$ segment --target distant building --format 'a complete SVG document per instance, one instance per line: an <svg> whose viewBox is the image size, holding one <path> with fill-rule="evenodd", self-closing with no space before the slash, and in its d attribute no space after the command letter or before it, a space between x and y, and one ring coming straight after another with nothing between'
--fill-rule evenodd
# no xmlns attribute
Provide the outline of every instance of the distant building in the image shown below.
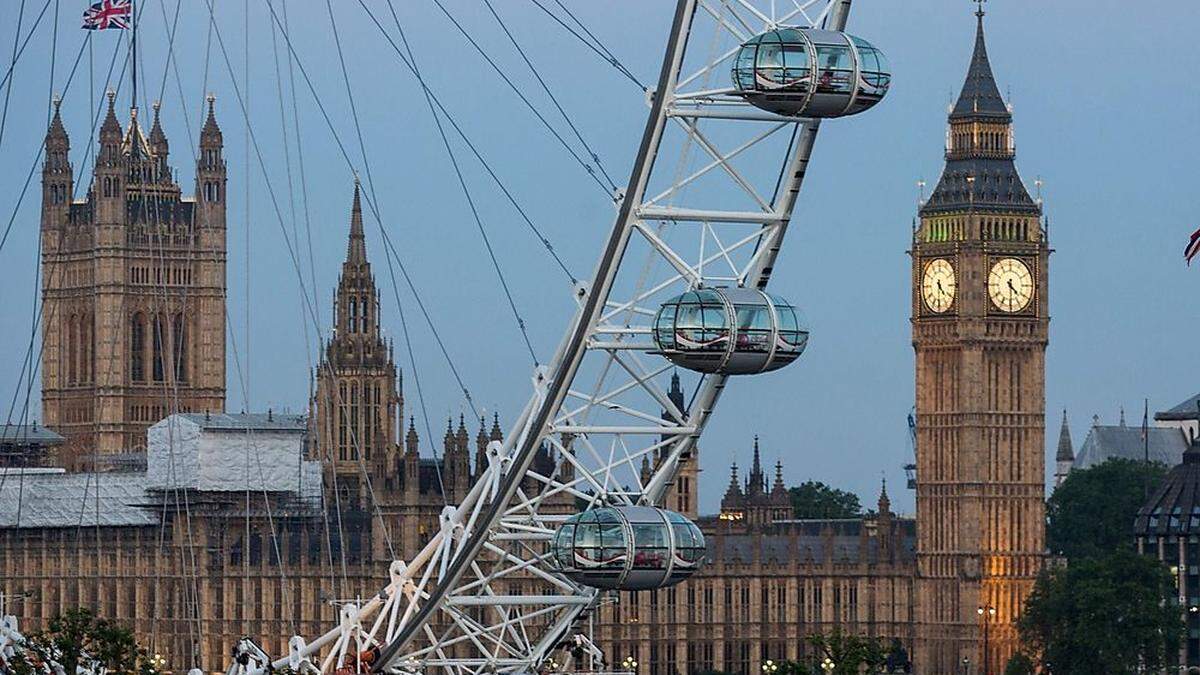
<svg viewBox="0 0 1200 675"><path fill-rule="evenodd" d="M13 467L27 467L50 466L55 463L56 449L66 441L63 436L35 422L29 425L13 424L0 424L0 468Z"/></svg>
<svg viewBox="0 0 1200 675"><path fill-rule="evenodd" d="M1060 485L1072 470L1095 467L1110 459L1120 458L1138 461L1147 460L1170 466L1178 465L1189 445L1189 434L1195 435L1196 412L1188 412L1188 405L1194 406L1196 396L1168 411L1155 413L1155 424L1144 429L1141 423L1130 427L1122 410L1117 425L1101 425L1099 415L1094 415L1086 437L1077 450L1072 448L1065 410L1056 457L1055 486Z"/></svg>
<svg viewBox="0 0 1200 675"><path fill-rule="evenodd" d="M1166 411L1157 412L1154 417L1159 426L1178 428L1190 437L1200 436L1200 394L1196 394Z"/></svg>

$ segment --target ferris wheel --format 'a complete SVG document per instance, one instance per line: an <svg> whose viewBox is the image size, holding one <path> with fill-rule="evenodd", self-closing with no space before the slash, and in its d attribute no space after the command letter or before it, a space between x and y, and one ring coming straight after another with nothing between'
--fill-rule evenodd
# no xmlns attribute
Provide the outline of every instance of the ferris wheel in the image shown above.
<svg viewBox="0 0 1200 675"><path fill-rule="evenodd" d="M874 106L887 91L891 78L882 54L866 41L844 33L851 0L678 0L657 86L646 95L650 111L627 187L616 195L618 213L590 281L574 287L577 310L552 358L532 373L532 394L506 437L487 446L486 471L460 502L442 510L440 528L412 559L391 563L388 585L368 601L343 605L338 625L319 637L292 636L287 655L269 656L248 639L236 646L229 675L252 675L287 666L298 672L485 673L539 673L571 658L555 655L560 648L599 662L603 657L581 628L605 591L658 588L685 580L703 563L704 536L685 516L659 508L711 416L730 376L767 372L789 364L803 353L809 334L795 305L765 291L787 231L822 118L851 115ZM677 367L697 373L700 381L685 406L669 396L663 383ZM540 450L554 458L552 470L533 461Z"/></svg>

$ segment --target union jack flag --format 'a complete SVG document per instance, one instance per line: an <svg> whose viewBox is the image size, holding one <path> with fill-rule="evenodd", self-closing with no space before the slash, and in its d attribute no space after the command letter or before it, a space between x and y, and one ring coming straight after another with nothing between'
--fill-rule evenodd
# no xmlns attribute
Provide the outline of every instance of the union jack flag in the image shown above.
<svg viewBox="0 0 1200 675"><path fill-rule="evenodd" d="M103 0L93 4L84 12L82 28L90 30L121 29L129 29L129 20L132 13L132 0Z"/></svg>

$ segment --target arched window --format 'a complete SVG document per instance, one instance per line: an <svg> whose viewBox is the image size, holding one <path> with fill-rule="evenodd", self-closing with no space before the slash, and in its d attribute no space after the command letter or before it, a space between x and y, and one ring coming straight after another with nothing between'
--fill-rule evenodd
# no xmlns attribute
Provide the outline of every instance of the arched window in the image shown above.
<svg viewBox="0 0 1200 675"><path fill-rule="evenodd" d="M188 382L187 362L188 358L187 326L182 314L175 314L173 322L173 336L174 344L173 353L174 359L175 379L179 382Z"/></svg>
<svg viewBox="0 0 1200 675"><path fill-rule="evenodd" d="M361 301L361 332L366 333L370 331L369 320L370 313L369 309L368 298L363 298Z"/></svg>
<svg viewBox="0 0 1200 675"><path fill-rule="evenodd" d="M358 455L357 446L362 442L360 410L359 405L359 386L357 382L350 383L350 402L351 440L349 452L349 458L352 460L358 460Z"/></svg>
<svg viewBox="0 0 1200 675"><path fill-rule="evenodd" d="M338 436L337 440L338 450L338 459L344 461L348 458L347 454L348 438L348 423L346 407L347 393L346 388L346 384L343 382L338 384L338 396L336 400L331 403L337 408L338 424Z"/></svg>
<svg viewBox="0 0 1200 675"><path fill-rule="evenodd" d="M144 359L145 325L145 317L140 313L136 313L131 317L130 332L130 372L131 380L136 382L145 381Z"/></svg>
<svg viewBox="0 0 1200 675"><path fill-rule="evenodd" d="M165 373L163 348L165 339L164 332L165 327L162 315L155 315L153 319L152 334L152 369L153 381L160 382L164 380Z"/></svg>
<svg viewBox="0 0 1200 675"><path fill-rule="evenodd" d="M78 319L76 315L71 315L68 321L67 340L67 380L69 384L75 384L77 381L77 356L78 334Z"/></svg>
<svg viewBox="0 0 1200 675"><path fill-rule="evenodd" d="M358 305L357 298L352 295L349 299L349 312L348 325L347 329L349 333L353 333L357 332L358 320L357 322L358 312Z"/></svg>
<svg viewBox="0 0 1200 675"><path fill-rule="evenodd" d="M94 372L94 341L93 314L87 313L83 315L81 331L82 332L81 349L83 353L83 357L80 374L81 380L86 383L92 383Z"/></svg>
<svg viewBox="0 0 1200 675"><path fill-rule="evenodd" d="M376 423L375 410L374 403L376 400L373 394L372 384L368 383L363 383L363 414L364 418L363 427L363 439L361 445L363 449L363 456L365 460L370 460L370 449L373 442Z"/></svg>

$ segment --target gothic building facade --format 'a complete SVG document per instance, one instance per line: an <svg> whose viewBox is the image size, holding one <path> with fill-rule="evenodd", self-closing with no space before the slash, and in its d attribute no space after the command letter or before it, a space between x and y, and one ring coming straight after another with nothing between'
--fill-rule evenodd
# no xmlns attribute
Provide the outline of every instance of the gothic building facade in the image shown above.
<svg viewBox="0 0 1200 675"><path fill-rule="evenodd" d="M115 113L114 95L110 93L108 111L100 130L93 177L83 200L74 200L76 175L68 157L70 142L57 108L45 139L41 217L42 295L42 406L44 423L68 438L63 459L79 458L82 453L112 454L144 448L146 428L172 411L222 411L225 398L225 353L226 175L222 138L210 96L207 119L201 132L196 170L196 198L183 197L169 162L169 143L159 121L157 105L148 138L143 132L135 108L131 110L128 130L123 131Z"/></svg>
<svg viewBox="0 0 1200 675"><path fill-rule="evenodd" d="M982 672L1000 672L1019 644L1014 623L1042 565L1044 553L1045 351L1048 340L1049 312L1047 287L1049 248L1039 202L1032 200L1016 170L1011 110L1000 95L987 55L981 10L967 80L949 116L944 172L929 199L922 206L912 245L912 339L916 357L918 642L915 661L923 672L955 673L962 663L984 663Z"/></svg>

